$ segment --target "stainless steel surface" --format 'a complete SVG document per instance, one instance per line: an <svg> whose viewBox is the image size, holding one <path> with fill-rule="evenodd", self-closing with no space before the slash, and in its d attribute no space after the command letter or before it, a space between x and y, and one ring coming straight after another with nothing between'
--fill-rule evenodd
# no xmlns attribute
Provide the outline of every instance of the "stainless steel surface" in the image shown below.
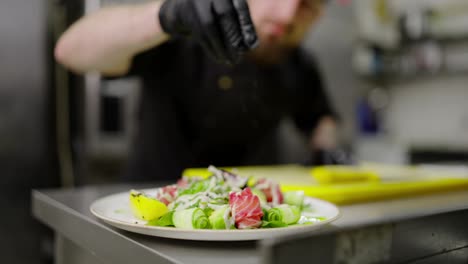
<svg viewBox="0 0 468 264"><path fill-rule="evenodd" d="M90 252L98 258L110 263L125 263L137 261L141 263L154 263L158 261L162 263L261 263L263 258L275 263L290 263L292 259L305 260L317 259L322 263L331 263L339 254L361 260L365 253L374 252L375 259L384 259L388 256L400 255L400 261L427 255L431 252L444 252L445 248L454 249L464 246L468 237L467 228L462 223L468 219L468 191L425 196L341 207L342 217L327 229L312 232L303 235L272 240L223 243L187 241L157 238L130 233L113 228L98 221L89 211L90 204L98 198L135 187L127 185L91 187L69 190L33 191L33 212L36 217L82 249ZM425 238L419 244L426 242L432 243L433 247L410 248L417 246L418 238ZM453 244L447 244L446 248L441 244L437 244L438 239L445 241L442 236L452 239ZM362 245L357 252L362 255L353 255L345 251L357 245ZM380 244L372 247L386 250L370 250L369 243L375 243L380 240ZM435 236L431 242L427 238L432 232ZM336 251L336 245L340 245L341 253ZM303 247L291 247L296 242ZM286 249L274 245L285 245ZM456 231L460 232L458 238Z"/></svg>
<svg viewBox="0 0 468 264"><path fill-rule="evenodd" d="M83 250L83 249L70 240L56 232L55 237L55 264L80 264L84 263L89 264L103 264L107 263L94 255L92 251Z"/></svg>
<svg viewBox="0 0 468 264"><path fill-rule="evenodd" d="M99 258L111 263L128 263L137 261L139 263L191 263L195 264L218 263L228 264L233 263L259 263L260 255L256 251L255 242L234 242L230 243L210 242L198 242L157 238L130 233L113 228L98 221L89 211L89 207L94 200L112 193L128 190L131 186L121 185L122 186L98 187L92 187L80 189L42 192L38 191L33 191L33 212L36 217L83 249L93 252Z"/></svg>
<svg viewBox="0 0 468 264"><path fill-rule="evenodd" d="M378 223L386 223L395 222L407 219L421 217L455 211L468 209L468 191L460 191L458 192L433 194L401 199L358 204L340 207L341 213L344 215L334 223L337 227L344 228L355 227L365 225L370 225Z"/></svg>
<svg viewBox="0 0 468 264"><path fill-rule="evenodd" d="M392 253L392 263L400 263L413 261L416 263L422 263L424 259L441 259L446 258L446 261L438 263L468 263L468 256L466 250L468 247L468 216L468 210L459 211L427 216L427 217L405 221L395 227L393 238ZM450 252L454 255L445 254Z"/></svg>
<svg viewBox="0 0 468 264"><path fill-rule="evenodd" d="M463 248L465 249L461 249L454 251L452 251L425 258L419 259L411 263L413 264L438 264L442 263L459 264L465 264L467 263L468 255L468 248Z"/></svg>
<svg viewBox="0 0 468 264"><path fill-rule="evenodd" d="M403 219L387 224L378 224L342 229L337 232L333 231L328 231L313 235L307 234L301 236L291 237L262 242L262 250L264 254L264 259L262 263L269 263L278 264L300 262L305 259L320 259L322 263L350 264L385 263L468 263L467 251L468 247L468 227L466 223L468 219L468 208L460 211L455 211L409 219Z"/></svg>
<svg viewBox="0 0 468 264"><path fill-rule="evenodd" d="M390 254L393 230L393 226L389 224L383 225L364 228L360 228L356 230L341 232L337 235L335 244L333 257L334 257L333 263L354 263L358 264L371 263L379 263L389 259L391 254Z"/></svg>

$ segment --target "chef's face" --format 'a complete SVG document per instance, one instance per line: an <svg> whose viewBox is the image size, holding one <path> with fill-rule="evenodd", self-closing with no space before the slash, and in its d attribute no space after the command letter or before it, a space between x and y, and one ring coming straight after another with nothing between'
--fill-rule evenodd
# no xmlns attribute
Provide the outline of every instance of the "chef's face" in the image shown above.
<svg viewBox="0 0 468 264"><path fill-rule="evenodd" d="M251 14L260 42L260 48L275 50L294 47L298 46L305 36L310 26L314 24L320 16L322 9L322 0L248 0Z"/></svg>

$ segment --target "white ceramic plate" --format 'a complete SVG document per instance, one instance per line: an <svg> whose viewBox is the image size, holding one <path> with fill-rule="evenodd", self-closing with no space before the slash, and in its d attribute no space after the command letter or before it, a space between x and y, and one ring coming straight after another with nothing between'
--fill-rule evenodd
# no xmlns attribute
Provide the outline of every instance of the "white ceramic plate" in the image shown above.
<svg viewBox="0 0 468 264"><path fill-rule="evenodd" d="M306 197L304 202L311 205L314 210L303 214L310 217L323 217L323 220L313 224L303 225L294 225L282 228L273 228L246 230L194 230L182 229L171 227L164 227L146 226L146 221L139 220L134 217L131 211L129 199L129 192L123 192L102 198L94 202L90 207L91 212L100 219L111 225L121 229L137 233L154 236L177 239L207 241L230 241L259 240L276 236L300 233L318 229L326 225L335 220L339 217L339 211L336 206L328 202L314 198ZM156 189L148 189L143 192L150 194L155 193Z"/></svg>

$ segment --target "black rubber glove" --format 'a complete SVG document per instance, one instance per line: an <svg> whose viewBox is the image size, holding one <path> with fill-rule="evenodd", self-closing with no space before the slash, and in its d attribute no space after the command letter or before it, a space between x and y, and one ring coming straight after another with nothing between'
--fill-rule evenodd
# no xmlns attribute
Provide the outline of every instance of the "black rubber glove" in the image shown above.
<svg viewBox="0 0 468 264"><path fill-rule="evenodd" d="M345 150L337 148L332 150L326 150L320 149L313 151L311 158L306 161L305 165L309 166L330 165L350 165L355 163L350 156Z"/></svg>
<svg viewBox="0 0 468 264"><path fill-rule="evenodd" d="M251 19L249 10L246 0L166 0L160 8L159 19L163 30L170 35L177 36L189 37L200 43L217 60L229 64L237 63L241 57L243 53L258 46L258 41L254 26Z"/></svg>

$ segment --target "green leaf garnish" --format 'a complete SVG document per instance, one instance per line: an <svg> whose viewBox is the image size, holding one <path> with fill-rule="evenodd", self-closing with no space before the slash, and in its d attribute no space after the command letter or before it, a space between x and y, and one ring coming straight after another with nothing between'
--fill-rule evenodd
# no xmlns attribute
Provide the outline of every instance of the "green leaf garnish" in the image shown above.
<svg viewBox="0 0 468 264"><path fill-rule="evenodd" d="M152 220L147 223L148 226L158 226L165 227L174 226L172 218L174 213L175 212L171 211L169 212L157 219Z"/></svg>

